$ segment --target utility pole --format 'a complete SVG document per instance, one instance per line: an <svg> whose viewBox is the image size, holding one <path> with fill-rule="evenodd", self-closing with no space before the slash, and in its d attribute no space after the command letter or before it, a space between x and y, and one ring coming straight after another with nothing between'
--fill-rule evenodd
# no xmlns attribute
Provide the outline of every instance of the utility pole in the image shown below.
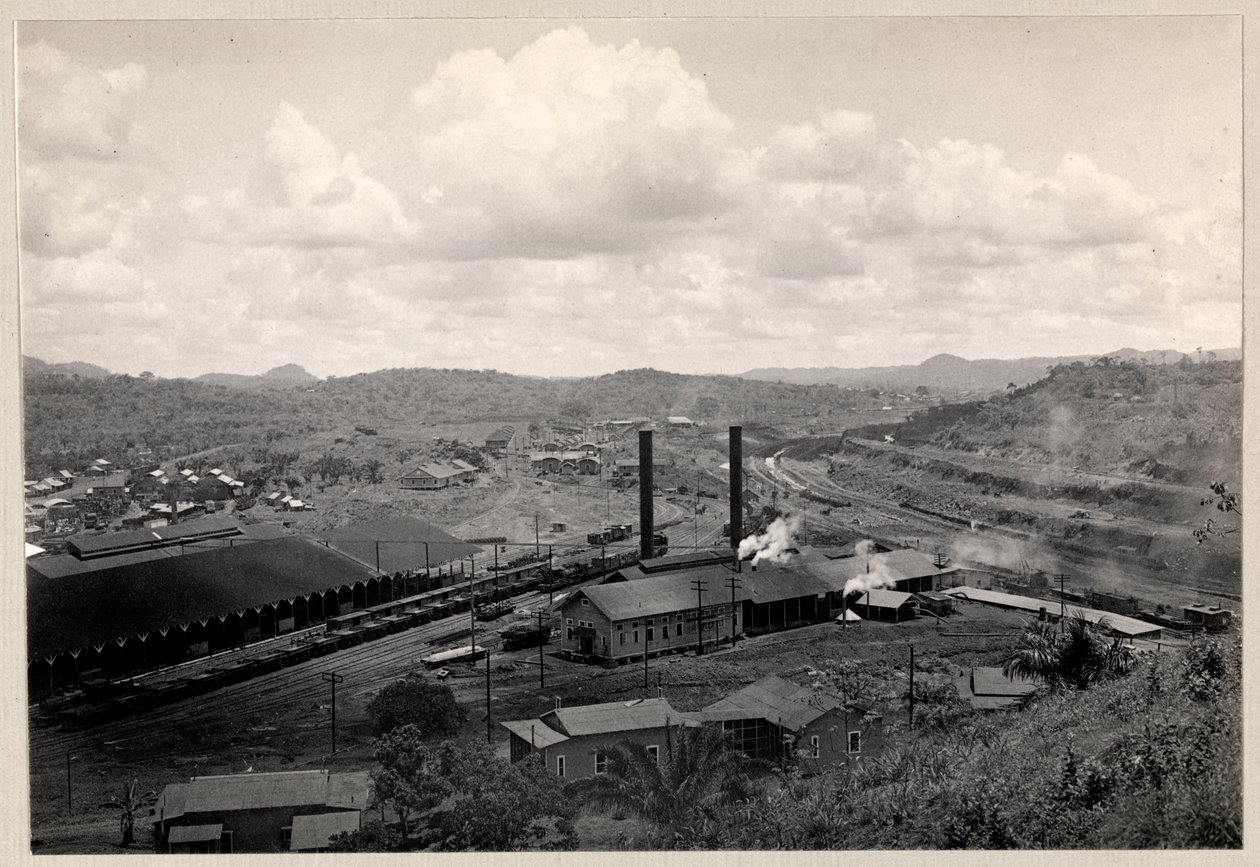
<svg viewBox="0 0 1260 867"><path fill-rule="evenodd" d="M475 661L475 615L476 609L475 600L475 596L472 589L473 585L472 573L471 570L469 576L470 606L470 652L474 654Z"/></svg>
<svg viewBox="0 0 1260 867"><path fill-rule="evenodd" d="M697 645L697 656L702 655L703 651L703 647L702 634L703 630L702 609L703 606L702 599L703 592L707 592L705 588L708 582L703 579L692 579L691 584L697 593L697 610L696 619Z"/></svg>
<svg viewBox="0 0 1260 867"><path fill-rule="evenodd" d="M332 749L331 754L335 756L336 750L336 685L344 681L344 677L333 672L322 672L321 679L331 684L331 737Z"/></svg>
<svg viewBox="0 0 1260 867"><path fill-rule="evenodd" d="M733 575L729 575L727 579L726 583L731 591L731 646L734 647L736 639L736 590L741 584L740 580Z"/></svg>
<svg viewBox="0 0 1260 867"><path fill-rule="evenodd" d="M70 750L66 751L66 775L67 797L67 813L72 813L72 793L71 770L71 761L74 757L71 754Z"/></svg>
<svg viewBox="0 0 1260 867"><path fill-rule="evenodd" d="M545 641L540 640L539 645L539 659L540 681L540 689L545 689L545 675L544 652ZM543 628L543 612L537 612L539 633L541 633Z"/></svg>
<svg viewBox="0 0 1260 867"><path fill-rule="evenodd" d="M909 683L909 728L914 729L914 702L915 698L914 687L915 672L914 649L914 645L910 644L909 648L910 652Z"/></svg>
<svg viewBox="0 0 1260 867"><path fill-rule="evenodd" d="M375 547L375 568L377 573L380 574L380 554L379 549L380 541L376 540L374 543Z"/></svg>
<svg viewBox="0 0 1260 867"><path fill-rule="evenodd" d="M1061 614L1059 624L1060 632L1064 627L1064 621L1066 614L1066 609L1065 584L1070 578L1063 573L1059 573L1058 577L1060 584Z"/></svg>
<svg viewBox="0 0 1260 867"><path fill-rule="evenodd" d="M535 529L536 543L535 541L536 554L540 553L539 519L538 512L535 516Z"/></svg>
<svg viewBox="0 0 1260 867"><path fill-rule="evenodd" d="M643 654L644 670L644 687L645 693L649 688L649 677L648 654L648 631L649 627L645 626L644 639L644 650Z"/></svg>
<svg viewBox="0 0 1260 867"><path fill-rule="evenodd" d="M486 724L487 744L493 744L491 714L491 707L490 654L487 649L485 656L486 694Z"/></svg>

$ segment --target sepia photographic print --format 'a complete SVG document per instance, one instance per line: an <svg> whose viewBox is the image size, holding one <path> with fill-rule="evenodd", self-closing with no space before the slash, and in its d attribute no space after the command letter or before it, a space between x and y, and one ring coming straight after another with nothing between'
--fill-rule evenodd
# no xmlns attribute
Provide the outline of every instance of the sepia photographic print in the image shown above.
<svg viewBox="0 0 1260 867"><path fill-rule="evenodd" d="M6 498L11 575L13 781L15 857L256 853L643 852L914 850L1208 850L1232 864L1243 854L1243 15L1225 14L829 16L707 13L588 17L574 7L563 17L123 18L15 17L12 35L17 287Z"/></svg>

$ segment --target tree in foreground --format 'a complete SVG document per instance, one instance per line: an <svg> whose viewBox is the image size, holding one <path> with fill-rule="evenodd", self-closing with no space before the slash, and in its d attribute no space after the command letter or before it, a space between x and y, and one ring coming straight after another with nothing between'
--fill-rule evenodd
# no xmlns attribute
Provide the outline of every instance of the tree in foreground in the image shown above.
<svg viewBox="0 0 1260 867"><path fill-rule="evenodd" d="M422 831L418 845L433 846L442 851L506 851L533 848L554 832L557 837L551 848L571 848L574 841L572 829L573 803L565 796L563 784L535 759L512 763L495 755L490 747L484 744L430 743L415 725L405 725L379 738L374 755L380 766L372 775L376 801L389 805L398 816L401 836L393 841L383 832L343 840L344 851L373 851L410 845L413 818L421 818Z"/></svg>
<svg viewBox="0 0 1260 867"><path fill-rule="evenodd" d="M1003 662L1003 671L1009 677L1021 677L1039 681L1049 690L1086 689L1099 682L1123 676L1133 668L1134 660L1131 649L1118 638L1108 638L1109 623L1105 617L1093 625L1080 614L1067 616L1058 625L1047 621L1034 621L1025 630L1021 645Z"/></svg>
<svg viewBox="0 0 1260 867"><path fill-rule="evenodd" d="M750 759L731 747L718 725L695 728L678 728L658 762L642 745L627 741L610 748L607 757L607 773L575 782L571 787L580 806L589 811L631 815L648 823L655 845L670 846L699 825L712 811L745 800L753 794L756 777L771 772L770 763Z"/></svg>
<svg viewBox="0 0 1260 867"><path fill-rule="evenodd" d="M133 778L128 784L124 785L121 796L112 796L108 802L100 805L104 809L115 809L119 811L119 815L121 838L121 846L126 847L134 843L134 832L135 816L138 811L149 806L157 798L157 792L151 791L141 794L137 793L139 784L137 779Z"/></svg>
<svg viewBox="0 0 1260 867"><path fill-rule="evenodd" d="M380 766L372 772L373 792L377 802L390 805L399 818L402 841L407 840L410 832L409 820L413 814L434 809L454 791L453 782L461 762L461 757L452 741L430 746L425 735L416 725L404 725L385 734L376 743L373 756Z"/></svg>
<svg viewBox="0 0 1260 867"><path fill-rule="evenodd" d="M456 734L461 726L464 717L449 686L416 677L409 677L389 684L368 703L366 711L373 724L375 735L384 735L404 725L413 725L418 728L422 736L428 738L447 737Z"/></svg>

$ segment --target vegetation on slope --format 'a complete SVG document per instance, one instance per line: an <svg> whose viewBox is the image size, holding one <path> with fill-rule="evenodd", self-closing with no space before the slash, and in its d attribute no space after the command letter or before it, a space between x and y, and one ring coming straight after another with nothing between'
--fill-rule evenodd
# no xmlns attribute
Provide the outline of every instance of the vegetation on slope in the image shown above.
<svg viewBox="0 0 1260 867"><path fill-rule="evenodd" d="M931 407L900 424L875 425L849 432L858 437L880 438L891 433L899 442L922 442L945 448L1004 456L1026 461L1106 472L1127 471L1175 481L1207 483L1223 475L1237 474L1241 443L1242 363L1223 361L1163 366L1101 358L1090 364L1080 362L1052 367L1044 379L989 400Z"/></svg>

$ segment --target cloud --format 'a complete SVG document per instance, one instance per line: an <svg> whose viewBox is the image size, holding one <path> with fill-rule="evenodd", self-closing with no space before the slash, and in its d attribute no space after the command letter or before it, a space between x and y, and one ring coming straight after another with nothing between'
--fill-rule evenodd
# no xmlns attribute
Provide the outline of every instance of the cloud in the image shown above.
<svg viewBox="0 0 1260 867"><path fill-rule="evenodd" d="M95 70L74 62L67 53L44 41L21 49L17 69L18 133L22 143L23 156L29 158L54 158L74 156L91 159L109 160L128 153L136 143L131 139L138 95L146 88L147 74L144 65L129 63L114 70Z"/></svg>
<svg viewBox="0 0 1260 867"><path fill-rule="evenodd" d="M342 156L334 144L305 118L301 111L289 103L282 103L265 135L263 180L265 190L248 193L237 187L212 196L188 195L182 206L194 230L204 239L253 244L275 244L298 247L370 247L395 245L412 239L416 230L393 192L362 169L358 157L351 151Z"/></svg>
<svg viewBox="0 0 1260 867"><path fill-rule="evenodd" d="M448 256L535 255L552 258L598 251L620 252L647 248L671 231L727 210L736 202L739 164L727 141L734 123L710 101L705 85L683 69L677 53L631 42L620 48L597 45L579 28L552 31L506 60L489 50L461 52L448 59L412 94L411 164L415 165L417 186L433 202L427 222L452 227L436 236Z"/></svg>

